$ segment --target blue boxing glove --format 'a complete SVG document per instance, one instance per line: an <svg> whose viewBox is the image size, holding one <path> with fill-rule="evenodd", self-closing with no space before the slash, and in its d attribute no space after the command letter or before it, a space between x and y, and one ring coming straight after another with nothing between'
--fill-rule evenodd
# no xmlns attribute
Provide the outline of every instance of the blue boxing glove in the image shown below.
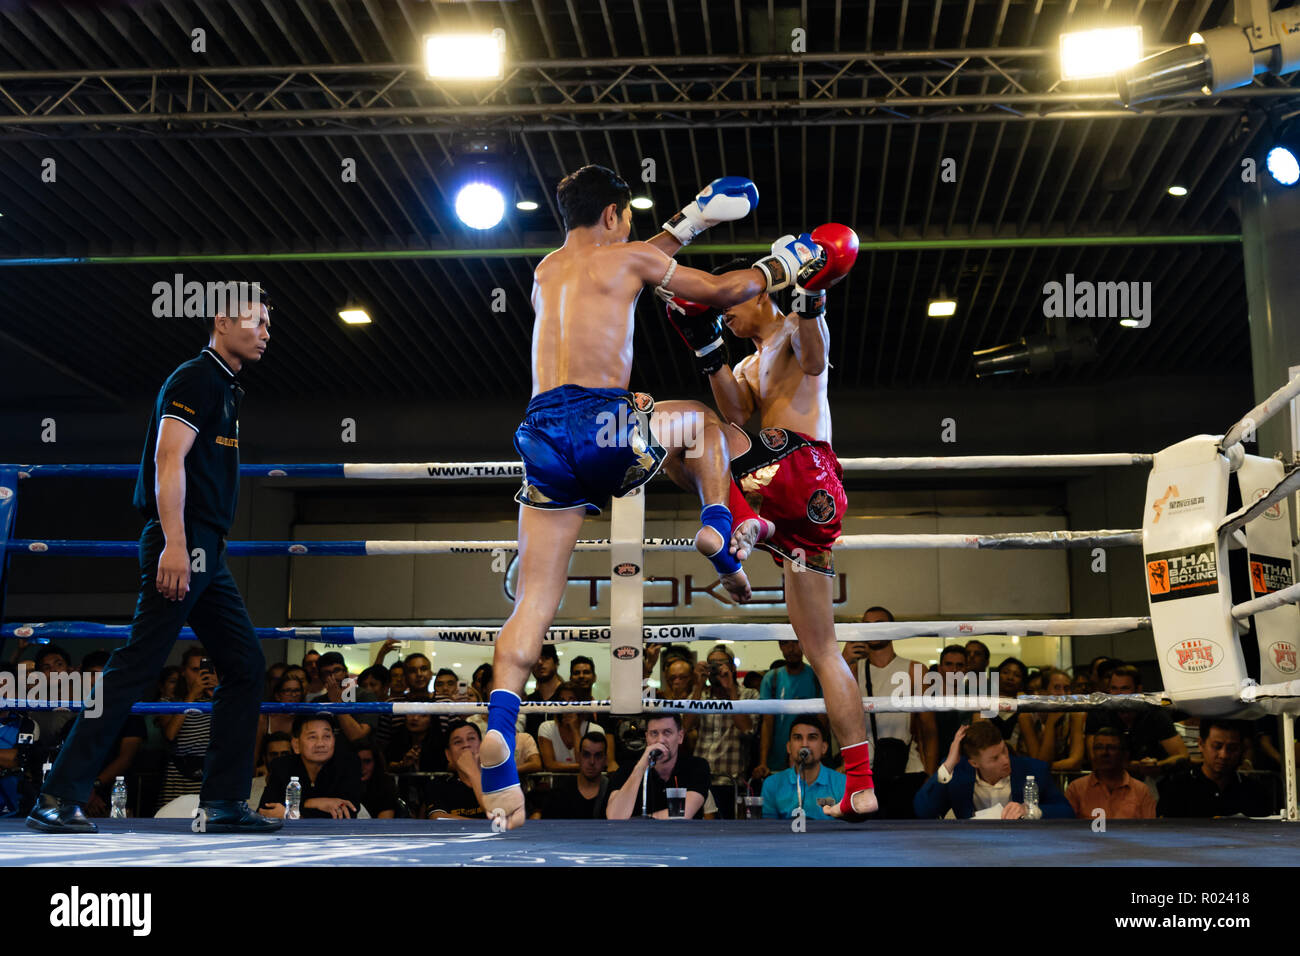
<svg viewBox="0 0 1300 956"><path fill-rule="evenodd" d="M759 198L755 184L745 177L725 176L714 180L697 195L694 200L661 227L685 246L708 228L719 223L738 220L746 216L757 207Z"/></svg>
<svg viewBox="0 0 1300 956"><path fill-rule="evenodd" d="M792 285L812 278L825 264L825 253L807 232L798 236L786 235L772 244L771 253L753 264L766 276L768 292L778 291Z"/></svg>

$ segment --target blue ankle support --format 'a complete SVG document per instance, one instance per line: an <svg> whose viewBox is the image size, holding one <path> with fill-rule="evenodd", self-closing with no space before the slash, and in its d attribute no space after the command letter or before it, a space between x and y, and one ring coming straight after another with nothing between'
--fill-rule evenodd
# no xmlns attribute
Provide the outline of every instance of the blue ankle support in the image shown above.
<svg viewBox="0 0 1300 956"><path fill-rule="evenodd" d="M481 780L482 792L486 794L501 791L520 784L514 757L517 719L521 701L518 695L507 690L498 689L492 691L489 698L488 725L488 735L495 730L506 744L507 758L493 767L481 766Z"/></svg>
<svg viewBox="0 0 1300 956"><path fill-rule="evenodd" d="M732 532L732 514L727 506L719 504L706 506L701 512L701 523L717 531L723 540L722 548L715 554L707 557L720 574L731 574L741 569L741 565L730 552L730 544Z"/></svg>

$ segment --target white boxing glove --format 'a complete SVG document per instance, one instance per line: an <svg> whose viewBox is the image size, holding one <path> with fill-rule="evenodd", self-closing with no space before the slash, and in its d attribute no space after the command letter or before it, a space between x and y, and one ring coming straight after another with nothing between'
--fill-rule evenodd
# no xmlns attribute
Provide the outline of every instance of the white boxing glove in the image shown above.
<svg viewBox="0 0 1300 956"><path fill-rule="evenodd" d="M714 180L699 193L696 198L661 227L685 245L708 228L719 223L738 220L746 216L758 206L758 190L753 182L743 177L725 176Z"/></svg>

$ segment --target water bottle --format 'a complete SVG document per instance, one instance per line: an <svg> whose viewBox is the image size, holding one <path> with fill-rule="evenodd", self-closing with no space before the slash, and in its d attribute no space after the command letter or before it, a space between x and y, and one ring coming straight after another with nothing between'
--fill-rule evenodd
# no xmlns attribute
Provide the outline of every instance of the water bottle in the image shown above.
<svg viewBox="0 0 1300 956"><path fill-rule="evenodd" d="M298 776L292 776L286 790L286 819L293 820L300 819L300 810L302 789Z"/></svg>
<svg viewBox="0 0 1300 956"><path fill-rule="evenodd" d="M111 808L110 817L114 819L126 819L127 787L123 776L117 776L111 792Z"/></svg>
<svg viewBox="0 0 1300 956"><path fill-rule="evenodd" d="M1038 800L1038 787L1036 779L1032 774L1026 777L1023 796L1025 811L1024 820L1036 820L1041 819L1042 815Z"/></svg>

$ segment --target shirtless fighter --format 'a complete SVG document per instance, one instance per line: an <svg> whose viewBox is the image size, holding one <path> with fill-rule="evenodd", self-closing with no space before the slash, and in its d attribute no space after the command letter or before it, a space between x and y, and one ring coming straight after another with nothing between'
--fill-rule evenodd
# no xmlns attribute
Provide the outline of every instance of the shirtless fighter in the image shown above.
<svg viewBox="0 0 1300 956"><path fill-rule="evenodd" d="M488 726L480 751L484 805L489 816L504 813L508 829L524 824L524 801L512 753L520 694L563 597L570 557L587 512L598 513L606 498L625 495L649 480L662 466L680 485L698 491L703 508L695 547L713 563L733 598L747 600L750 587L731 550L734 529L730 501L742 517L743 497L732 491L725 426L706 405L695 402L662 402L629 392L636 299L645 284L723 309L790 285L817 269L816 248L808 236L784 237L755 266L719 276L680 266L669 256L711 225L744 217L758 202L753 183L737 176L715 180L648 242L627 242L631 226L630 191L623 179L604 167L588 165L565 177L556 192L566 229L564 246L544 258L535 271L532 398L514 441L526 469L520 502L518 579L514 609L497 637L493 659L494 679L489 701ZM736 534L739 548L752 537Z"/></svg>
<svg viewBox="0 0 1300 956"><path fill-rule="evenodd" d="M857 683L839 651L834 626L832 545L839 536L846 503L840 466L830 445L831 421L827 393L829 331L825 319L826 289L846 275L857 256L858 238L846 225L826 224L810 233L822 256L823 268L797 285L793 297L795 311L783 315L768 291L719 313L682 296L669 305L668 314L696 355L723 417L739 431L758 408L761 430L750 438L749 449L732 462L732 471L746 494L759 497L764 537L758 543L783 568L784 590L791 624L823 688L830 722L841 744L847 778L844 798L838 805L825 807L827 815L853 820L879 809L871 777L864 713ZM753 341L758 350L730 368L721 329L723 322L737 337ZM748 556L749 539L736 535L738 560ZM737 262L718 270L724 277L745 264ZM731 447L744 447L732 437Z"/></svg>

